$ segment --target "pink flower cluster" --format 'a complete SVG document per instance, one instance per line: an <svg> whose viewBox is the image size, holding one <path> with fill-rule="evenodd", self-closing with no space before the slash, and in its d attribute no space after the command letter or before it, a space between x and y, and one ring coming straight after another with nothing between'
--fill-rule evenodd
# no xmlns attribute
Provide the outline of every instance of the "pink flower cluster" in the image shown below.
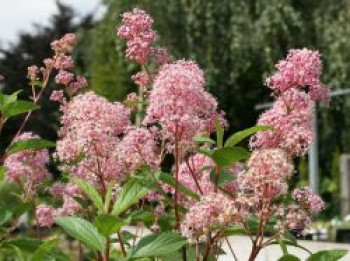
<svg viewBox="0 0 350 261"><path fill-rule="evenodd" d="M58 54L63 53L70 53L74 50L73 49L77 42L76 37L76 35L72 33L68 33L60 39L56 40L54 40L51 44L51 48Z"/></svg>
<svg viewBox="0 0 350 261"><path fill-rule="evenodd" d="M211 123L217 115L217 102L213 96L204 90L204 79L202 70L193 62L181 60L173 63L164 65L159 71L155 78L153 88L150 92L149 103L144 121L145 124L161 124L163 139L173 142L176 136L181 142L182 147L187 147L193 145L192 140L195 135L208 131Z"/></svg>
<svg viewBox="0 0 350 261"><path fill-rule="evenodd" d="M272 89L283 92L289 89L294 88L308 87L310 96L314 101L323 101L328 102L329 97L328 94L329 92L327 87L323 86L320 80L321 72L321 62L319 53L316 51L312 51L305 48L303 49L294 49L290 50L285 60L280 60L276 66L277 72L275 73L267 79L267 85Z"/></svg>
<svg viewBox="0 0 350 261"><path fill-rule="evenodd" d="M57 200L62 200L63 202L62 207L58 208L57 209L51 206L43 204L37 206L36 210L36 214L37 224L42 227L51 227L55 222L55 218L62 216L74 215L81 211L82 209L81 205L73 198L78 197L83 198L82 193L79 188L75 184L69 183L65 184L61 183L54 183L49 189L50 194Z"/></svg>
<svg viewBox="0 0 350 261"><path fill-rule="evenodd" d="M74 74L66 70L74 68L74 61L70 55L74 48L77 42L75 34L66 34L62 39L56 40L51 43L51 46L55 53L52 62L52 66L59 71L55 78L57 84L60 84L69 87L68 91L71 95L77 92L81 89L87 87L87 83L86 79L82 76L77 76L74 82ZM60 101L54 95L50 98L55 101Z"/></svg>
<svg viewBox="0 0 350 261"><path fill-rule="evenodd" d="M273 130L256 133L256 135L252 137L250 144L252 148L280 148L286 150L291 156L300 156L306 154L313 139L312 119L313 107L312 109L313 103L310 98L306 93L294 89L290 89L281 94L277 99L272 108L261 115L257 124L271 126Z"/></svg>
<svg viewBox="0 0 350 261"><path fill-rule="evenodd" d="M118 146L119 152L127 170L133 172L143 165L155 168L158 160L157 150L157 146L154 135L146 128L130 128L127 132Z"/></svg>
<svg viewBox="0 0 350 261"><path fill-rule="evenodd" d="M125 174L122 160L116 146L120 141L119 136L130 126L129 114L129 110L121 104L117 102L111 103L105 99L89 91L88 93L75 96L70 103L62 106L63 115L61 119L62 128L59 133L60 138L57 143L57 155L62 164L62 170L68 171L72 174L80 178L84 179L100 188L104 186L106 181L113 180L122 180Z"/></svg>
<svg viewBox="0 0 350 261"><path fill-rule="evenodd" d="M296 205L291 205L293 206L289 206L289 207L286 214L283 218L282 222L284 227L295 232L301 233L301 232L310 227L312 222L308 212L304 209L300 208L300 206Z"/></svg>
<svg viewBox="0 0 350 261"><path fill-rule="evenodd" d="M122 38L127 40L127 44L126 57L140 64L145 64L151 54L152 50L151 45L155 41L156 37L156 33L152 28L153 20L145 11L140 9L134 8L132 12L127 12L123 14L123 20L122 18L123 25L120 26L117 31L118 36Z"/></svg>
<svg viewBox="0 0 350 261"><path fill-rule="evenodd" d="M322 85L320 81L321 69L321 63L318 52L305 49L299 50L291 50L286 59L279 62L277 66L277 72L268 79L267 83L270 88L277 90L277 98L272 108L261 115L258 121L258 125L267 125L272 127L271 131L260 132L253 136L250 143L252 148L280 148L285 150L292 156L300 156L305 154L308 150L313 138L312 122L314 101L329 101L329 89ZM308 92L305 92L301 87L308 87Z"/></svg>
<svg viewBox="0 0 350 261"><path fill-rule="evenodd" d="M208 195L203 197L202 197L200 201L194 204L189 210L181 224L181 232L183 236L187 237L190 241L195 242L206 242L209 232L214 232L228 225L241 222L243 218L243 214L236 205L234 201L228 198L220 193L212 193Z"/></svg>
<svg viewBox="0 0 350 261"><path fill-rule="evenodd" d="M49 161L49 153L45 148L40 150L24 150L10 155L5 159L4 164L6 170L5 177L8 181L16 183L22 185L24 189L27 196L33 196L36 191L45 179L49 177L49 173L46 165ZM14 142L33 139L38 139L39 137L29 132L25 132L15 138Z"/></svg>
<svg viewBox="0 0 350 261"><path fill-rule="evenodd" d="M287 180L293 175L293 166L288 158L287 154L282 149L268 149L264 150L254 150L251 156L247 163L247 170L240 173L238 182L241 190L247 194L250 194L261 199L273 199L281 195L285 195L288 191L288 187Z"/></svg>
<svg viewBox="0 0 350 261"><path fill-rule="evenodd" d="M50 228L55 222L56 214L56 210L54 207L43 204L39 204L41 205L37 206L35 214L36 216L37 225L41 226L42 227L46 227Z"/></svg>
<svg viewBox="0 0 350 261"><path fill-rule="evenodd" d="M308 187L304 187L306 188L296 188L293 192L292 196L303 208L312 212L313 213L318 213L322 211L325 207L323 200Z"/></svg>

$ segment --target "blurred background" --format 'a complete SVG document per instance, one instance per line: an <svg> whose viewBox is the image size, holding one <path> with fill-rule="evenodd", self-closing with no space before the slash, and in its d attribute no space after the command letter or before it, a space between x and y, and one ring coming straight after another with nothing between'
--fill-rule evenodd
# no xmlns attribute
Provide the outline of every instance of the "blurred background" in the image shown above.
<svg viewBox="0 0 350 261"><path fill-rule="evenodd" d="M136 6L147 10L155 18L155 27L159 35L158 41L162 45L167 46L171 54L177 59L183 58L196 60L205 71L208 90L218 98L222 110L226 111L229 122L229 133L254 125L261 110L256 109L256 105L270 101L269 91L264 85L264 80L274 69L274 64L286 55L288 49L304 47L319 50L322 55L323 65L323 82L333 90L337 90L350 88L350 2L346 0L245 0L174 0L170 1L158 0L60 0L0 0L0 73L5 78L0 84L2 92L9 94L28 85L26 77L27 67L33 64L41 65L43 59L51 55L49 45L52 40L68 32L74 32L78 34L79 43L74 55L78 70L88 78L92 89L111 100L123 100L128 92L136 88L130 80L130 76L140 68L124 59L124 42L116 37L115 28L120 22L120 14ZM341 173L341 156L350 153L350 95L334 96L329 108L320 107L318 111L319 147L319 157L318 168L320 176L319 189L327 204L327 208L321 219L326 220L350 214L340 210L342 205L350 205L350 197L341 188L341 179L348 171L347 167ZM37 111L27 127L46 139L55 140L58 124L58 106L43 99L45 110ZM308 157L297 161L297 171L295 183L305 185L308 181ZM4 148L20 122L15 120L8 124L0 141L0 148ZM30 92L29 87L27 92L22 92L22 98L27 98Z"/></svg>

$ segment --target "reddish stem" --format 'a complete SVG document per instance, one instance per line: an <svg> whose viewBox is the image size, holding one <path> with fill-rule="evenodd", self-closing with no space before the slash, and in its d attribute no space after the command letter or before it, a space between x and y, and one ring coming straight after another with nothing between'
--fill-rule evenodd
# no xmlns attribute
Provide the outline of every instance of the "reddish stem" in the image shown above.
<svg viewBox="0 0 350 261"><path fill-rule="evenodd" d="M178 131L178 127L176 123L175 132L175 156L174 154L175 160L175 203L174 201L175 216L176 224L175 222L175 227L178 231L180 228L180 219L178 202L179 198L179 148Z"/></svg>

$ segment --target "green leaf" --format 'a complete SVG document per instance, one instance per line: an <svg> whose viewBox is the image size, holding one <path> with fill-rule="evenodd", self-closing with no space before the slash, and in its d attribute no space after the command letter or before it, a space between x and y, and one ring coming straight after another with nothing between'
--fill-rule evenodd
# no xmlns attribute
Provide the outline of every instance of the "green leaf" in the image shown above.
<svg viewBox="0 0 350 261"><path fill-rule="evenodd" d="M20 114L36 110L40 108L40 107L36 105L32 102L20 100L18 101L12 102L2 109L2 112L6 119Z"/></svg>
<svg viewBox="0 0 350 261"><path fill-rule="evenodd" d="M2 181L4 179L6 171L6 168L4 166L0 166L0 181Z"/></svg>
<svg viewBox="0 0 350 261"><path fill-rule="evenodd" d="M95 227L98 229L99 233L105 237L108 237L113 234L119 231L126 223L122 220L114 216L107 214L102 214L97 217L94 222Z"/></svg>
<svg viewBox="0 0 350 261"><path fill-rule="evenodd" d="M113 209L111 213L113 215L118 215L125 211L126 210L131 206L137 202L142 198L147 195L148 191L149 193L149 188L146 187L141 184L141 182L136 179L132 179L129 181L122 187L117 199L113 207Z"/></svg>
<svg viewBox="0 0 350 261"><path fill-rule="evenodd" d="M104 205L104 209L105 213L108 213L109 211L109 209L111 202L113 194L113 190L115 183L116 182L109 182L107 190L105 197Z"/></svg>
<svg viewBox="0 0 350 261"><path fill-rule="evenodd" d="M139 242L130 250L130 254L129 259L132 259L144 257L154 257L166 255L178 250L183 246L187 244L187 240L176 233L172 232L166 232L153 235L149 235L141 238Z"/></svg>
<svg viewBox="0 0 350 261"><path fill-rule="evenodd" d="M197 148L197 152L206 156L210 158L212 158L214 151L206 148Z"/></svg>
<svg viewBox="0 0 350 261"><path fill-rule="evenodd" d="M219 179L218 177L217 183L219 186L223 186L227 184L236 179L234 175L231 173L223 171L221 171L218 173L219 175ZM214 170L213 169L210 173L210 179L214 184L216 180L216 175L217 175L216 171Z"/></svg>
<svg viewBox="0 0 350 261"><path fill-rule="evenodd" d="M4 209L0 209L0 226L4 225L8 222L9 222L12 217L13 213L12 212L8 210L3 208Z"/></svg>
<svg viewBox="0 0 350 261"><path fill-rule="evenodd" d="M285 238L292 242L292 243L297 244L297 240L296 238L290 231L286 230L283 235L284 237Z"/></svg>
<svg viewBox="0 0 350 261"><path fill-rule="evenodd" d="M244 139L256 133L256 132L263 131L271 130L271 127L267 126L256 126L240 131L234 134L228 138L225 144L225 147L233 147Z"/></svg>
<svg viewBox="0 0 350 261"><path fill-rule="evenodd" d="M22 90L18 90L20 91L17 91L10 95L5 95L2 93L0 93L0 105L2 111L5 107L14 102L17 101L18 97L18 94L23 91Z"/></svg>
<svg viewBox="0 0 350 261"><path fill-rule="evenodd" d="M105 248L105 242L104 237L100 234L95 226L89 222L83 219L76 217L60 217L56 219L56 223L64 229L69 235L78 240L82 242L86 245L93 250L96 250L104 252Z"/></svg>
<svg viewBox="0 0 350 261"><path fill-rule="evenodd" d="M218 120L217 119L215 123L217 138L217 144L218 148L222 148L223 146L223 141L224 131L222 127L221 122Z"/></svg>
<svg viewBox="0 0 350 261"><path fill-rule="evenodd" d="M48 260L49 257L52 256L53 249L56 247L59 241L59 238L54 238L43 243L34 253L31 259L31 261L44 261Z"/></svg>
<svg viewBox="0 0 350 261"><path fill-rule="evenodd" d="M225 228L221 236L222 237L226 237L236 235L240 235L245 234L245 229L240 226L232 226Z"/></svg>
<svg viewBox="0 0 350 261"><path fill-rule="evenodd" d="M23 237L21 238L17 238L8 240L1 244L3 245L0 246L6 247L10 247L14 246L18 248L22 251L25 252L32 253L41 246L41 242L35 239Z"/></svg>
<svg viewBox="0 0 350 261"><path fill-rule="evenodd" d="M226 166L230 166L237 162L248 158L250 154L247 150L241 147L236 147L228 148L230 147L225 147L215 151L213 154L213 159L218 165L222 167Z"/></svg>
<svg viewBox="0 0 350 261"><path fill-rule="evenodd" d="M13 249L15 253L15 254L17 257L19 261L23 261L25 260L22 252L19 248L13 245L8 246Z"/></svg>
<svg viewBox="0 0 350 261"><path fill-rule="evenodd" d="M152 212L141 210L138 210L134 211L129 214L127 219L128 223L142 222L145 223L152 223L154 220L154 215Z"/></svg>
<svg viewBox="0 0 350 261"><path fill-rule="evenodd" d="M9 146L8 150L7 155L9 155L25 150L39 150L47 148L51 148L55 147L55 143L54 142L42 139L29 139L27 140L20 140L15 142Z"/></svg>
<svg viewBox="0 0 350 261"><path fill-rule="evenodd" d="M304 250L304 251L310 253L308 254L312 254L308 249L300 245L296 242L293 242L285 239L281 239L278 241L274 241L269 244L269 245L280 244L280 241L284 241L282 242L287 246L291 246Z"/></svg>
<svg viewBox="0 0 350 261"><path fill-rule="evenodd" d="M284 241L282 240L278 240L278 242L284 255L288 254L288 250L286 245Z"/></svg>
<svg viewBox="0 0 350 261"><path fill-rule="evenodd" d="M102 212L104 211L104 207L102 199L97 190L84 180L83 179L73 178L75 177L71 178L72 182L76 184L91 200L94 204L96 208L100 210Z"/></svg>
<svg viewBox="0 0 350 261"><path fill-rule="evenodd" d="M279 259L277 260L280 261L299 261L301 260L297 257L291 254L286 254Z"/></svg>
<svg viewBox="0 0 350 261"><path fill-rule="evenodd" d="M335 261L339 260L346 255L348 251L346 250L342 250L338 249L340 250L328 250L320 251L311 255L306 261Z"/></svg>
<svg viewBox="0 0 350 261"><path fill-rule="evenodd" d="M156 178L166 184L174 188L176 187L176 182L173 176L172 175L161 172L155 174ZM190 189L179 183L178 185L179 191L189 196L198 200L201 198L194 192Z"/></svg>
<svg viewBox="0 0 350 261"><path fill-rule="evenodd" d="M193 140L197 143L203 143L216 144L216 142L210 138L208 137L195 137Z"/></svg>

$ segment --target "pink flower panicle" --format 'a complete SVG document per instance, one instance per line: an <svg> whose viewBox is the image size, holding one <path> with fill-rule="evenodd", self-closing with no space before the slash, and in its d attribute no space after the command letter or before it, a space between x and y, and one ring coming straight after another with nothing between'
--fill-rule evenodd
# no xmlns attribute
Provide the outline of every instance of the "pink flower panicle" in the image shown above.
<svg viewBox="0 0 350 261"><path fill-rule="evenodd" d="M75 94L76 93L80 90L88 86L88 83L85 77L78 75L76 79L76 81L70 83L69 86L69 90L71 94Z"/></svg>
<svg viewBox="0 0 350 261"><path fill-rule="evenodd" d="M72 52L77 42L76 35L72 33L68 33L60 39L52 42L51 45L52 51L53 49L56 54L61 54L61 53L65 54L68 53L68 54Z"/></svg>
<svg viewBox="0 0 350 261"><path fill-rule="evenodd" d="M158 158L157 153L157 145L153 135L148 129L144 128L130 128L127 132L118 146L119 152L125 165L127 169L133 172L143 165L145 165L155 169Z"/></svg>
<svg viewBox="0 0 350 261"><path fill-rule="evenodd" d="M56 213L56 209L51 206L50 206L42 204L38 206L37 206L35 214L36 216L37 225L38 225L41 227L45 227L49 228L55 223Z"/></svg>
<svg viewBox="0 0 350 261"><path fill-rule="evenodd" d="M155 47L157 48L152 48L152 53L155 59L155 60L158 65L162 65L170 63L172 61L172 57L169 54L167 49L163 47Z"/></svg>
<svg viewBox="0 0 350 261"><path fill-rule="evenodd" d="M272 149L277 148L283 149L293 156L301 156L306 154L313 139L312 118L313 102L307 94L301 91L294 89L290 89L281 94L274 104L272 108L262 114L259 119L257 124L269 126L273 129L269 131L259 132L253 136L250 142L250 145L253 149L258 148Z"/></svg>
<svg viewBox="0 0 350 261"><path fill-rule="evenodd" d="M323 200L308 187L304 187L306 188L297 188L293 191L292 196L302 207L303 208L312 212L313 213L318 213L325 209L325 205L323 201Z"/></svg>
<svg viewBox="0 0 350 261"><path fill-rule="evenodd" d="M221 228L231 224L240 223L243 217L242 212L239 211L239 207L237 206L234 201L219 193L212 193L208 195L203 197L202 197L200 201L191 206L189 210L186 214L184 219L181 224L181 231L182 235L188 238L190 242L204 242L207 240L207 236L209 232L214 232Z"/></svg>
<svg viewBox="0 0 350 261"><path fill-rule="evenodd" d="M64 93L63 90L54 90L51 95L50 98L50 100L62 103L65 101Z"/></svg>
<svg viewBox="0 0 350 261"><path fill-rule="evenodd" d="M123 24L118 28L117 32L118 36L122 38L127 40L127 45L126 56L127 58L140 64L144 64L147 62L152 50L151 45L155 41L156 37L156 32L152 29L153 19L143 10L136 8L134 8L132 12L127 12L122 15L123 19L122 20Z"/></svg>
<svg viewBox="0 0 350 261"><path fill-rule="evenodd" d="M284 151L280 149L267 149L265 150L254 150L247 163L247 170L239 174L238 182L241 190L249 195L249 193L264 199L273 199L278 196L287 194L288 188L287 180L293 175L293 166Z"/></svg>
<svg viewBox="0 0 350 261"><path fill-rule="evenodd" d="M304 209L300 208L300 206L295 205L291 205L287 210L287 212L285 216L282 221L284 227L295 232L300 233L302 232L306 229L310 227L312 222L308 212Z"/></svg>
<svg viewBox="0 0 350 261"><path fill-rule="evenodd" d="M294 88L308 87L312 99L316 101L328 101L328 88L323 85L320 80L321 72L321 62L319 52L305 49L291 49L288 54L286 59L279 61L276 67L277 71L266 80L267 84L271 89L283 92L289 89Z"/></svg>
<svg viewBox="0 0 350 261"><path fill-rule="evenodd" d="M32 66L28 67L28 74L27 78L31 81L35 81L37 77L37 75L39 71L38 67L34 65L35 66Z"/></svg>
<svg viewBox="0 0 350 261"><path fill-rule="evenodd" d="M135 84L142 88L144 88L149 84L150 80L148 74L144 72L140 72L136 73L136 74L132 76L132 80L133 80Z"/></svg>
<svg viewBox="0 0 350 261"><path fill-rule="evenodd" d="M57 154L58 158L62 163L61 168L80 178L84 179L100 188L103 184L101 182L101 178L106 182L110 180L116 180L121 181L124 177L124 167L119 153L117 147L120 141L119 136L130 126L129 114L129 110L121 104L117 102L113 103L108 102L105 98L98 96L92 92L76 95L68 104L62 106L63 114L61 121L62 126L59 132L59 139L57 143ZM70 162L77 161L75 165Z"/></svg>
<svg viewBox="0 0 350 261"><path fill-rule="evenodd" d="M73 80L74 76L74 74L67 71L62 70L61 69L57 75L56 75L55 79L57 84L61 84L67 86L68 86L69 83Z"/></svg>
<svg viewBox="0 0 350 261"><path fill-rule="evenodd" d="M174 141L176 134L181 141L181 147L193 146L192 138L196 135L208 131L212 120L217 110L217 102L213 96L204 90L204 79L202 70L193 62L181 60L173 63L164 65L159 71L155 78L153 88L150 92L149 103L144 121L145 124L150 124L157 123L161 125L162 129L162 133L164 140Z"/></svg>
<svg viewBox="0 0 350 261"><path fill-rule="evenodd" d="M5 177L8 181L21 184L24 188L27 194L32 196L45 179L49 177L49 173L46 165L49 161L49 152L45 149L40 150L24 150L10 155L5 159L4 164L6 170ZM15 138L14 142L23 140L38 139L39 137L29 132L25 132Z"/></svg>

